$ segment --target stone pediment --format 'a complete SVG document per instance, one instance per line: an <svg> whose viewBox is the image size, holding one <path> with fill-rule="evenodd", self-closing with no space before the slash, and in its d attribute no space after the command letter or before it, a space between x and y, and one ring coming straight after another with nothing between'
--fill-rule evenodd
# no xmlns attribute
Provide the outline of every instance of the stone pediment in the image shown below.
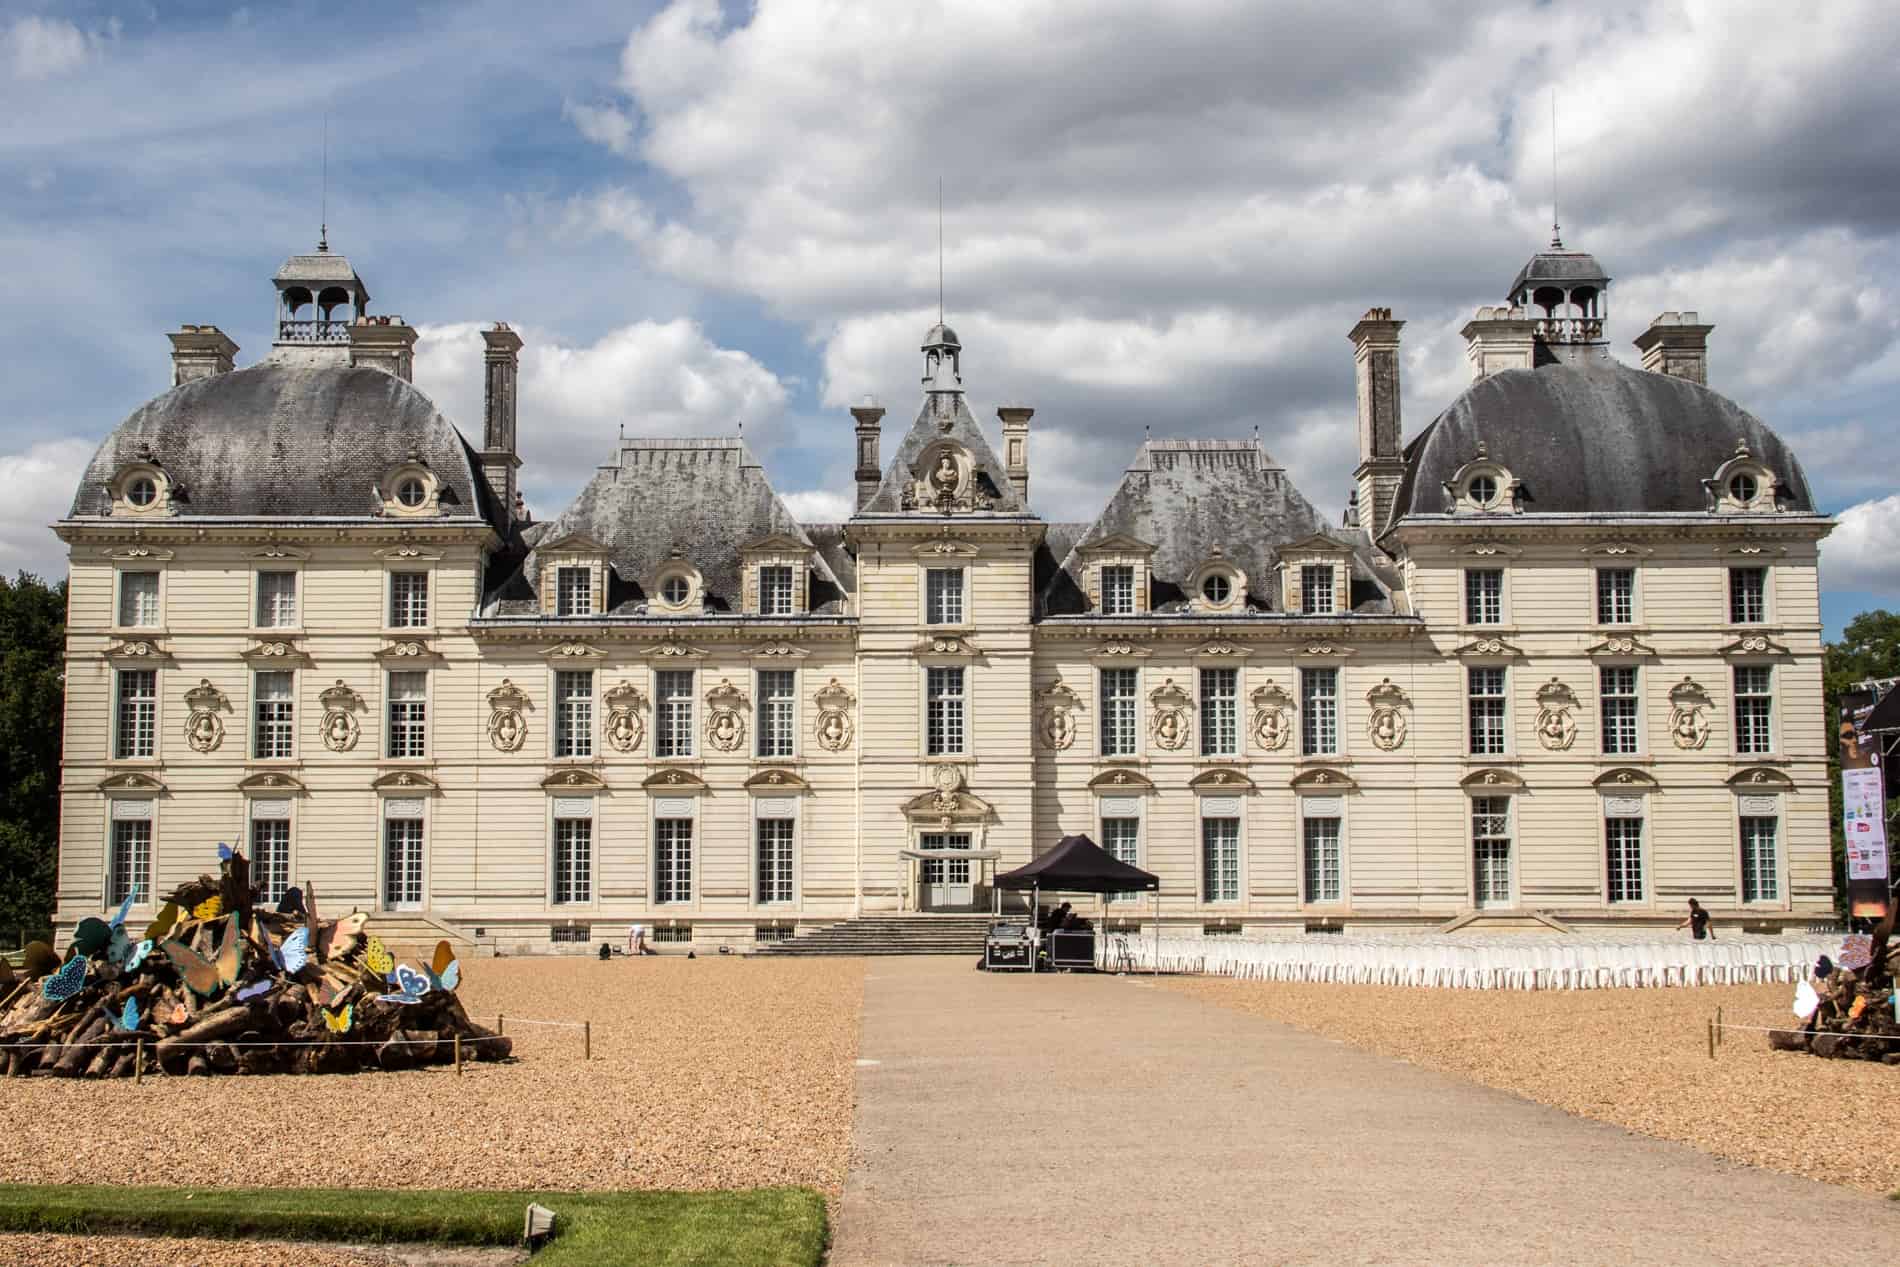
<svg viewBox="0 0 1900 1267"><path fill-rule="evenodd" d="M606 653L591 644L575 641L566 641L553 645L542 652L543 658L556 667L566 665L589 665L606 659Z"/></svg>
<svg viewBox="0 0 1900 1267"><path fill-rule="evenodd" d="M926 560L944 558L976 558L979 552L977 547L967 542L947 537L942 537L918 543L912 550L912 554Z"/></svg>
<svg viewBox="0 0 1900 1267"><path fill-rule="evenodd" d="M982 653L967 636L956 634L935 634L923 637L913 646L914 653L920 656L949 656L974 657Z"/></svg>
<svg viewBox="0 0 1900 1267"><path fill-rule="evenodd" d="M1331 660L1339 660L1354 654L1354 650L1349 646L1326 639L1316 639L1304 643L1288 646L1284 650L1287 655L1300 659Z"/></svg>
<svg viewBox="0 0 1900 1267"><path fill-rule="evenodd" d="M97 786L99 791L108 795L157 795L166 792L166 784L154 773L139 771L123 771L106 776Z"/></svg>
<svg viewBox="0 0 1900 1267"><path fill-rule="evenodd" d="M1784 657L1791 654L1787 647L1765 633L1757 634L1743 634L1718 649L1718 654L1727 657Z"/></svg>
<svg viewBox="0 0 1900 1267"><path fill-rule="evenodd" d="M418 796L436 793L440 790L437 781L427 773L418 769L395 769L386 771L371 781L371 788L381 794L403 796Z"/></svg>
<svg viewBox="0 0 1900 1267"><path fill-rule="evenodd" d="M151 665L170 661L170 655L156 640L148 638L130 638L113 643L106 648L103 654L109 660L130 662L134 664L141 662Z"/></svg>
<svg viewBox="0 0 1900 1267"><path fill-rule="evenodd" d="M1585 653L1594 658L1645 658L1657 656L1656 649L1632 635L1620 634L1607 637L1587 648Z"/></svg>
<svg viewBox="0 0 1900 1267"><path fill-rule="evenodd" d="M253 644L240 653L240 658L256 669L267 670L278 667L289 668L308 666L310 658L296 642L288 639L268 639Z"/></svg>
<svg viewBox="0 0 1900 1267"><path fill-rule="evenodd" d="M1189 654L1197 658L1220 660L1241 660L1252 654L1250 648L1226 638L1217 635L1191 648Z"/></svg>
<svg viewBox="0 0 1900 1267"><path fill-rule="evenodd" d="M248 796L283 796L304 794L307 790L305 784L295 776L283 771L267 770L253 773L238 782L236 787L239 792Z"/></svg>
<svg viewBox="0 0 1900 1267"><path fill-rule="evenodd" d="M573 795L601 792L607 790L607 784L598 772L584 767L570 766L551 770L539 783L544 790Z"/></svg>
<svg viewBox="0 0 1900 1267"><path fill-rule="evenodd" d="M1725 779L1726 784L1738 792L1748 793L1793 792L1795 785L1793 779L1784 771L1767 766L1752 766L1737 771Z"/></svg>
<svg viewBox="0 0 1900 1267"><path fill-rule="evenodd" d="M1454 556L1474 557L1480 559L1504 560L1521 556L1522 550L1515 546L1499 541L1486 539L1457 545L1449 548L1447 552Z"/></svg>
<svg viewBox="0 0 1900 1267"><path fill-rule="evenodd" d="M440 552L416 545L405 543L375 551L375 556L387 565L398 566L440 561L443 556Z"/></svg>
<svg viewBox="0 0 1900 1267"><path fill-rule="evenodd" d="M994 814L994 807L990 802L966 790L950 791L928 791L913 797L903 803L902 809L907 818L941 824L960 822L988 821Z"/></svg>
<svg viewBox="0 0 1900 1267"><path fill-rule="evenodd" d="M1138 770L1123 768L1112 768L1100 771L1090 779L1087 785L1090 790L1099 793L1117 794L1122 793L1133 794L1153 791L1155 786L1152 780Z"/></svg>
<svg viewBox="0 0 1900 1267"><path fill-rule="evenodd" d="M611 547L581 531L571 531L551 540L538 541L534 547L537 554L543 556L554 553L573 556L606 556L611 553Z"/></svg>
<svg viewBox="0 0 1900 1267"><path fill-rule="evenodd" d="M247 557L259 560L305 561L311 557L311 552L305 549L274 543L249 552Z"/></svg>
<svg viewBox="0 0 1900 1267"><path fill-rule="evenodd" d="M149 563L167 562L175 557L173 550L143 545L102 548L98 553L102 557L116 562L135 563Z"/></svg>
<svg viewBox="0 0 1900 1267"><path fill-rule="evenodd" d="M748 659L772 661L794 661L807 658L809 653L796 644L786 641L775 641L757 645L747 652Z"/></svg>
<svg viewBox="0 0 1900 1267"><path fill-rule="evenodd" d="M1453 654L1463 659L1514 659L1523 656L1521 649L1501 638L1490 637L1475 639L1456 648Z"/></svg>
<svg viewBox="0 0 1900 1267"><path fill-rule="evenodd" d="M1623 541L1608 541L1593 543L1581 548L1581 553L1592 556L1635 559L1649 556L1654 553L1652 548L1635 543Z"/></svg>
<svg viewBox="0 0 1900 1267"><path fill-rule="evenodd" d="M1327 556L1344 557L1351 555L1351 547L1326 533L1311 533L1296 540L1288 542L1276 549L1276 556L1282 558Z"/></svg>
<svg viewBox="0 0 1900 1267"><path fill-rule="evenodd" d="M1305 768L1297 772L1288 783L1296 792L1326 794L1358 791L1358 786L1347 772L1335 767L1318 766Z"/></svg>
<svg viewBox="0 0 1900 1267"><path fill-rule="evenodd" d="M703 658L703 652L685 643L676 641L665 641L656 644L645 652L653 660L663 663L671 661L690 661Z"/></svg>
<svg viewBox="0 0 1900 1267"><path fill-rule="evenodd" d="M1509 793L1522 791L1527 787L1521 776L1509 768L1490 767L1470 771L1460 781L1460 786L1470 793L1480 795Z"/></svg>
<svg viewBox="0 0 1900 1267"><path fill-rule="evenodd" d="M1604 792L1643 792L1656 790L1659 785L1654 777L1646 771L1631 767L1619 767L1604 771L1593 780L1593 785Z"/></svg>
<svg viewBox="0 0 1900 1267"><path fill-rule="evenodd" d="M775 767L759 770L746 779L743 786L749 792L763 794L806 792L811 790L811 784L793 769Z"/></svg>
<svg viewBox="0 0 1900 1267"><path fill-rule="evenodd" d="M406 666L420 667L433 664L441 660L440 654L433 650L428 643L420 639L402 638L390 642L373 653L375 659L392 669L399 669Z"/></svg>
<svg viewBox="0 0 1900 1267"><path fill-rule="evenodd" d="M1091 648L1088 654L1091 660L1110 663L1132 661L1147 657L1152 654L1149 648L1140 643L1124 639L1111 639Z"/></svg>
<svg viewBox="0 0 1900 1267"><path fill-rule="evenodd" d="M1242 770L1230 767L1216 767L1202 771L1189 780L1188 787L1198 793L1236 793L1255 790L1256 785Z"/></svg>
<svg viewBox="0 0 1900 1267"><path fill-rule="evenodd" d="M642 781L642 788L649 791L660 791L676 794L706 791L708 786L702 777L692 770L680 767L666 767L654 771Z"/></svg>
<svg viewBox="0 0 1900 1267"><path fill-rule="evenodd" d="M789 534L774 532L755 539L739 548L740 556L749 558L761 555L796 555L809 558L813 551L813 546Z"/></svg>

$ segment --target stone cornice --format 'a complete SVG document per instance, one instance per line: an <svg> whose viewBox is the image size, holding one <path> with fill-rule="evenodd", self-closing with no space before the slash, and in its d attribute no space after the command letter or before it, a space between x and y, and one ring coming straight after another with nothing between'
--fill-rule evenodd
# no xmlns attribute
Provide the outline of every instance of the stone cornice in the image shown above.
<svg viewBox="0 0 1900 1267"><path fill-rule="evenodd" d="M800 620L720 618L691 619L597 618L593 620L485 617L469 621L462 630L477 641L499 643L600 641L615 642L714 644L744 643L750 648L765 644L779 644L792 635L803 641L847 641L856 638L858 622L856 617L817 617Z"/></svg>
<svg viewBox="0 0 1900 1267"><path fill-rule="evenodd" d="M1836 523L1832 516L1801 513L1720 516L1702 511L1644 514L1563 515L1530 513L1507 516L1408 515L1385 534L1385 540L1404 546L1504 540L1546 543L1553 539L1581 544L1612 539L1619 543L1681 541L1686 534L1701 539L1778 539L1817 540L1832 531Z"/></svg>
<svg viewBox="0 0 1900 1267"><path fill-rule="evenodd" d="M500 539L489 524L479 520L459 520L393 523L385 518L347 517L290 520L178 516L162 520L68 519L56 522L52 528L63 542L106 547L129 544L176 546L191 544L316 546L341 542L357 545L383 546L410 543L499 545Z"/></svg>
<svg viewBox="0 0 1900 1267"><path fill-rule="evenodd" d="M1280 645L1291 639L1306 643L1348 642L1409 639L1427 632L1425 622L1418 617L1385 615L1341 618L1289 617L1277 614L1214 618L1203 616L1157 616L1151 614L1122 620L1093 617L1048 617L1032 626L1038 641L1085 641L1099 646L1126 643L1143 648L1161 642L1206 645L1225 642L1247 649L1261 643Z"/></svg>

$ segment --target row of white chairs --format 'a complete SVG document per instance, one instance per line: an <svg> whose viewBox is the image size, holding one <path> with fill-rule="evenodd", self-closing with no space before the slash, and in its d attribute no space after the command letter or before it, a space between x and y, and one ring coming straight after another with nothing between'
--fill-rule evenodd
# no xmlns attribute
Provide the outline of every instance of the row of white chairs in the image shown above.
<svg viewBox="0 0 1900 1267"><path fill-rule="evenodd" d="M1838 953L1838 941L1803 938L1738 938L1697 942L1684 936L1676 940L1598 942L1586 939L1526 937L1520 941L1439 939L1361 941L1335 935L1302 939L1258 940L1229 937L1161 937L1115 934L1098 939L1098 966L1108 971L1155 971L1174 973L1226 976L1246 980L1513 990L1663 987L1797 981L1804 978L1819 955Z"/></svg>

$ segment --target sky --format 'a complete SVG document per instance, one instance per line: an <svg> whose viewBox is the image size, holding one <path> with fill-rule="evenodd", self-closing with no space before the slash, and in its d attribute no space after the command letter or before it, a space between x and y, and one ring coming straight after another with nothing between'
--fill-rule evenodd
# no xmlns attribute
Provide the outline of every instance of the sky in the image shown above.
<svg viewBox="0 0 1900 1267"><path fill-rule="evenodd" d="M745 435L794 510L809 521L843 518L852 507L851 405L872 396L888 407L886 454L917 409L923 333L938 315L940 187L944 312L960 335L971 406L995 433L997 404L1032 405L1031 504L1049 520L1091 520L1144 437L1246 436L1254 432L1317 506L1341 513L1357 458L1350 325L1375 304L1403 318L1403 416L1411 436L1469 382L1459 329L1550 236L1553 190L1565 241L1605 263L1616 355L1663 309L1694 309L1712 324L1709 380L1789 439L1836 530L1823 546L1823 613L1830 636L1859 610L1900 606L1900 483L1889 451L1900 379L1900 11L1884 0L1543 3L1357 4L1155 0L581 3L32 3L0 2L0 243L13 300L0 306L9 406L0 419L0 568L63 575L63 548L49 531L103 435L169 382L167 329L215 322L254 360L268 351L274 269L327 232L369 285L372 312L399 313L420 330L415 380L468 435L480 437L480 327L504 319L525 337L520 413L523 488L539 518L556 514L627 435Z"/></svg>

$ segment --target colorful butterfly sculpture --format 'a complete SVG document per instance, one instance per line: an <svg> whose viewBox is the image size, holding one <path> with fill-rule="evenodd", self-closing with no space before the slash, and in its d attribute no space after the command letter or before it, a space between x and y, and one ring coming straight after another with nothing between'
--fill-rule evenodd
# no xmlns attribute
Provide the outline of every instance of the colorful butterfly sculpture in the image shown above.
<svg viewBox="0 0 1900 1267"><path fill-rule="evenodd" d="M309 961L308 944L309 931L306 926L294 930L281 945L273 945L262 920L258 919L255 926L260 944L275 967L280 971L293 976L302 970Z"/></svg>
<svg viewBox="0 0 1900 1267"><path fill-rule="evenodd" d="M183 918L183 912L177 903L168 901L160 911L157 917L145 930L145 938L155 943L162 941Z"/></svg>
<svg viewBox="0 0 1900 1267"><path fill-rule="evenodd" d="M387 978L394 968L394 961L391 953L379 937L372 935L368 938L364 962L367 969L379 978Z"/></svg>
<svg viewBox="0 0 1900 1267"><path fill-rule="evenodd" d="M219 842L217 847L219 857L222 862L228 862L232 860L236 853L232 846L225 842Z"/></svg>
<svg viewBox="0 0 1900 1267"><path fill-rule="evenodd" d="M88 961L83 955L76 955L61 968L42 979L41 992L43 998L55 1002L63 1002L77 995L83 987L87 973Z"/></svg>
<svg viewBox="0 0 1900 1267"><path fill-rule="evenodd" d="M137 999L133 997L128 997L121 1012L111 1018L113 1026L116 1030L127 1032L137 1031L141 1024L141 1017Z"/></svg>
<svg viewBox="0 0 1900 1267"><path fill-rule="evenodd" d="M333 1012L326 1006L320 1010L329 1033L347 1033L352 1026L354 1004L344 1006L339 1012Z"/></svg>
<svg viewBox="0 0 1900 1267"><path fill-rule="evenodd" d="M1852 970L1868 966L1872 961L1872 936L1867 934L1851 934L1844 937L1837 960L1840 967Z"/></svg>
<svg viewBox="0 0 1900 1267"><path fill-rule="evenodd" d="M262 996L274 989L276 983L268 979L262 979L240 988L236 991L234 997L239 1001L248 1001Z"/></svg>
<svg viewBox="0 0 1900 1267"><path fill-rule="evenodd" d="M453 992L459 984L459 964L447 940L438 941L431 964L425 966L424 970L434 991Z"/></svg>
<svg viewBox="0 0 1900 1267"><path fill-rule="evenodd" d="M193 918L200 920L209 920L217 918L222 912L223 904L221 895L215 894L196 905L192 910Z"/></svg>
<svg viewBox="0 0 1900 1267"><path fill-rule="evenodd" d="M380 1002L408 1005L418 1003L430 988L429 978L406 964L399 964L387 979L398 987L398 992L378 995Z"/></svg>
<svg viewBox="0 0 1900 1267"><path fill-rule="evenodd" d="M237 915L227 918L222 944L215 958L206 959L179 941L171 940L163 943L162 947L189 988L199 997L208 997L233 984L238 976L240 938Z"/></svg>

